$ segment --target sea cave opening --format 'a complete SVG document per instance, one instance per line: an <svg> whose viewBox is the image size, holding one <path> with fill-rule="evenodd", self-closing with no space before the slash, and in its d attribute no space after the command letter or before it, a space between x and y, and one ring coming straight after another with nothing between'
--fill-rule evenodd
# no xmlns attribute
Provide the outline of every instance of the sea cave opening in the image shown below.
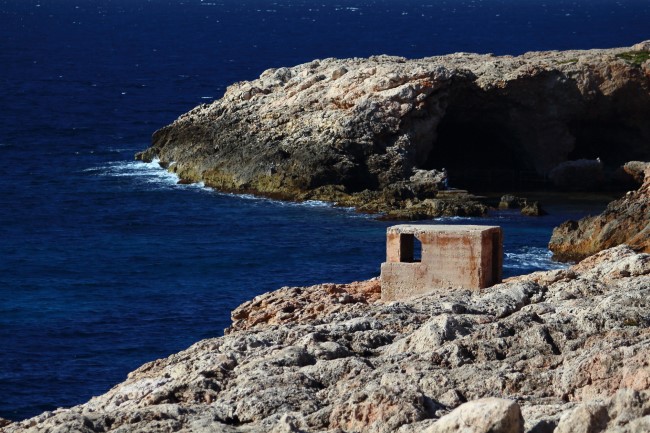
<svg viewBox="0 0 650 433"><path fill-rule="evenodd" d="M506 191L520 191L544 188L545 184L544 177L539 175L521 152L521 147L507 126L507 121L498 110L483 109L479 110L469 107L451 106L437 127L437 137L424 165L425 169L439 169L446 168L450 187L469 190L475 192Z"/></svg>
<svg viewBox="0 0 650 433"><path fill-rule="evenodd" d="M647 160L650 156L650 149L642 132L636 128L625 125L625 120L611 116L607 118L582 119L568 124L571 134L576 138L574 149L568 156L568 160L587 159L593 159L600 158L606 170L613 171L625 163L632 160Z"/></svg>

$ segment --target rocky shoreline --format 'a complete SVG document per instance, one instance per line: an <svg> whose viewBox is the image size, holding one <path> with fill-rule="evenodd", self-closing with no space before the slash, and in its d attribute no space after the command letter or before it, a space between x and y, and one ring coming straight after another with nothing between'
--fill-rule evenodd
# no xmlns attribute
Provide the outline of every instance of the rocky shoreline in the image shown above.
<svg viewBox="0 0 650 433"><path fill-rule="evenodd" d="M202 182L219 190L251 193L289 200L324 200L397 219L415 219L455 215L483 216L488 208L463 189L511 191L523 188L599 188L616 177L616 169L626 161L638 159L650 160L650 125L646 119L650 109L650 40L631 47L582 51L536 52L514 57L464 53L413 60L379 55L368 59L324 59L297 66L266 70L257 80L232 84L220 100L197 107L155 133L151 147L135 156L142 161L159 160L162 166L179 175L183 182ZM587 161L576 165L572 160Z"/></svg>
<svg viewBox="0 0 650 433"><path fill-rule="evenodd" d="M621 245L595 255L570 268L513 278L483 291L445 290L407 302L381 302L378 280L343 285L325 284L306 288L288 287L256 297L232 312L233 323L224 337L204 340L175 355L143 365L114 389L81 405L44 414L2 427L4 433L33 432L192 432L431 432L456 431L460 424L471 422L471 432L643 432L650 428L650 256Z"/></svg>
<svg viewBox="0 0 650 433"><path fill-rule="evenodd" d="M382 302L379 279L347 284L325 284L309 287L286 287L257 297L232 311L232 324L222 337L200 341L183 352L143 365L110 391L83 404L15 422L0 419L0 432L224 432L228 433L289 432L439 433L460 431L493 433L650 432L650 163L634 162L624 167L642 186L609 206L602 215L564 224L555 231L550 246L559 257L585 259L569 268L515 277L481 291L446 289L409 301ZM599 114L622 108L630 131L620 157L646 152L650 128L642 114L648 112L650 68L648 42L626 49L531 53L518 57L461 54L420 60L380 57L369 59L328 60L265 72L257 82L233 84L222 100L195 109L155 134L153 146L137 156L144 161L156 158L185 181L200 181L222 190L247 191L294 200L323 199L397 217L416 218L455 214L483 214L486 208L463 191L445 189L447 181L433 158L448 120L477 102L452 100L470 94L491 110L502 97L514 105L508 115L535 132L525 138L512 129L520 150L541 174L564 163L583 143L566 128L575 111ZM503 198L503 207L532 205L516 197ZM485 114L477 108L469 117Z"/></svg>
<svg viewBox="0 0 650 433"><path fill-rule="evenodd" d="M43 432L276 432L440 433L445 432L497 433L650 432L650 255L622 245L599 252L568 268L511 278L484 290L444 289L409 301L389 302L381 300L381 285L378 279L348 284L325 284L309 287L287 287L255 297L231 312L232 324L222 337L201 341L181 353L143 365L107 393L79 406L44 413L31 419L13 423L0 419L2 433ZM647 213L634 214L629 209L645 210L650 163L633 163L626 166L640 181L642 172L646 177L641 189L612 204L600 218L607 220L620 218L618 226L630 229L639 220L648 229ZM636 249L649 249L650 241L646 235Z"/></svg>
<svg viewBox="0 0 650 433"><path fill-rule="evenodd" d="M637 161L625 164L624 168L627 173L642 185L637 190L628 192L621 198L610 203L601 215L586 217L578 221L567 221L554 230L548 247L554 254L555 259L565 261L577 261L604 249L625 243L639 251L650 252L650 163Z"/></svg>

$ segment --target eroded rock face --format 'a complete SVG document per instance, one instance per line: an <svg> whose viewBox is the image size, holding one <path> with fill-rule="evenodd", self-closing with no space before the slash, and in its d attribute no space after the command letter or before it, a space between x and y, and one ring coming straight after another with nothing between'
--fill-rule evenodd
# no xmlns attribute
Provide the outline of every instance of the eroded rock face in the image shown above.
<svg viewBox="0 0 650 433"><path fill-rule="evenodd" d="M491 188L503 183L518 187L539 181L558 164L573 159L602 157L605 168L650 155L647 144L650 140L650 64L635 62L636 57L623 54L647 48L640 43L637 47L603 50L529 53L518 57L461 53L415 60L384 56L361 59L324 59L293 67L267 70L257 80L230 85L223 98L209 105L201 105L155 133L152 146L136 157L149 162L155 158L186 181L201 181L220 190L252 192L287 199L322 199L360 207L369 212L388 212L393 217L416 218L444 215L481 215L486 209L466 196L439 196L440 182L436 176L443 167L448 169L450 186ZM421 172L436 169L428 176Z"/></svg>
<svg viewBox="0 0 650 433"><path fill-rule="evenodd" d="M555 433L571 433L604 431L626 433L638 433L650 431L650 392L627 389L621 389L611 398L578 405L575 409L564 414L561 418Z"/></svg>
<svg viewBox="0 0 650 433"><path fill-rule="evenodd" d="M597 216L590 216L577 221L570 220L554 229L549 245L554 254L554 258L564 261L574 261L579 260L604 249L625 243L640 251L650 252L650 163L636 161L625 164L624 169L635 179L644 179L642 184L638 190L629 192L619 200L611 202L603 213Z"/></svg>
<svg viewBox="0 0 650 433"><path fill-rule="evenodd" d="M79 406L48 413L3 427L3 432L170 432L174 431L255 432L436 432L467 424L487 426L485 431L521 431L521 416L525 432L575 431L639 432L648 425L648 393L650 381L650 257L622 246L600 253L568 269L537 273L512 279L478 293L462 290L441 292L408 302L383 303L377 298L377 280L349 285L322 285L306 288L286 288L258 297L233 312L234 322L226 336L199 342L183 352L144 365L110 391Z"/></svg>

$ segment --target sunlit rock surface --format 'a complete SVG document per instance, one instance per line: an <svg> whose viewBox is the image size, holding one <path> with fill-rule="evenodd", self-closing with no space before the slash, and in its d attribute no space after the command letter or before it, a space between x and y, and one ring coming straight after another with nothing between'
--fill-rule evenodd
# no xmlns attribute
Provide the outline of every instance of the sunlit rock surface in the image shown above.
<svg viewBox="0 0 650 433"><path fill-rule="evenodd" d="M650 163L635 161L625 164L624 170L633 178L643 183L637 190L628 192L621 198L610 203L604 212L596 216L589 216L577 221L568 221L554 229L549 245L556 259L567 261L579 260L604 249L624 243L639 251L650 252Z"/></svg>
<svg viewBox="0 0 650 433"><path fill-rule="evenodd" d="M233 311L233 324L224 337L201 341L183 352L144 365L110 391L72 409L62 409L3 427L3 432L170 432L174 431L255 432L443 432L470 423L478 431L525 432L642 432L650 424L650 257L621 245L591 257L568 269L536 273L512 279L482 291L445 290L411 301L385 303L379 300L378 280L343 285L326 284L303 288L289 287L257 297Z"/></svg>
<svg viewBox="0 0 650 433"><path fill-rule="evenodd" d="M648 42L633 47L586 51L534 52L515 57L462 53L412 60L396 57L380 56L363 59L324 59L301 65L264 71L258 80L233 84L219 101L197 107L154 134L152 146L136 157L148 161L156 158L186 181L201 181L220 190L243 191L294 200L321 199L358 207L362 211L387 213L392 217L416 219L444 215L482 215L486 209L466 194L439 195L442 184L457 188L506 189L543 186L549 172L567 160L600 160L605 173L632 159L650 159L650 121L650 63L647 59ZM439 175L445 167L449 176L446 183ZM424 177L419 170L434 171Z"/></svg>

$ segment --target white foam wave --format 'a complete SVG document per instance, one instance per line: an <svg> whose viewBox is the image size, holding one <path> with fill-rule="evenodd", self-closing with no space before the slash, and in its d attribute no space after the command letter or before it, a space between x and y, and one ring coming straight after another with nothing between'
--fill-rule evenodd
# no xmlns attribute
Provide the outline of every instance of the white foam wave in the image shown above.
<svg viewBox="0 0 650 433"><path fill-rule="evenodd" d="M136 161L127 161L113 162L99 166L87 168L81 171L91 175L121 178L133 178L136 182L145 184L149 187L161 189L182 188L210 191L221 196L268 203L275 206L288 207L329 208L335 208L344 212L354 213L358 217L369 218L373 216L357 213L353 207L338 207L333 203L320 200L307 200L300 202L286 201L250 194L244 194L220 192L208 187L202 182L187 184L179 184L179 176L160 167L159 160L155 159L148 163Z"/></svg>
<svg viewBox="0 0 650 433"><path fill-rule="evenodd" d="M146 181L171 183L176 184L179 179L177 175L161 168L159 164L159 160L156 159L150 162L127 161L112 162L105 165L88 169L90 171L94 171L103 176L120 177L134 177L141 178Z"/></svg>
<svg viewBox="0 0 650 433"><path fill-rule="evenodd" d="M548 249L537 247L522 247L515 251L504 253L504 267L515 269L538 270L544 270L563 269L569 266L567 264L558 262L552 260L552 253Z"/></svg>
<svg viewBox="0 0 650 433"><path fill-rule="evenodd" d="M332 205L333 204L324 201L316 200L308 200L301 203L303 206L312 207L331 207Z"/></svg>
<svg viewBox="0 0 650 433"><path fill-rule="evenodd" d="M190 184L179 184L179 177L175 174L164 169L160 166L158 158L150 162L126 161L112 162L101 166L93 167L83 170L84 172L100 176L119 178L132 178L138 183L145 184L149 187L160 188L176 188L207 189L202 182Z"/></svg>
<svg viewBox="0 0 650 433"><path fill-rule="evenodd" d="M437 222L460 221L476 221L476 217L458 216L449 216L447 217L439 217L432 219Z"/></svg>
<svg viewBox="0 0 650 433"><path fill-rule="evenodd" d="M358 213L354 207L350 207L338 206L334 203L319 200L293 201L287 201L249 194L218 192L217 190L217 194L224 196L253 201L266 203L274 206L285 207L296 207L319 208L329 208L348 213L351 217L360 218L375 218L377 215Z"/></svg>
<svg viewBox="0 0 650 433"><path fill-rule="evenodd" d="M126 148L116 147L110 147L107 149L109 152L122 153L126 152L133 153L135 152L134 148L130 147Z"/></svg>
<svg viewBox="0 0 650 433"><path fill-rule="evenodd" d="M334 205L328 202L317 200L308 200L300 202L286 201L265 197L247 193L243 194L237 193L218 193L225 196L235 197L246 200L250 200L263 202L267 202L275 204L279 206L291 206L314 207L333 207Z"/></svg>

